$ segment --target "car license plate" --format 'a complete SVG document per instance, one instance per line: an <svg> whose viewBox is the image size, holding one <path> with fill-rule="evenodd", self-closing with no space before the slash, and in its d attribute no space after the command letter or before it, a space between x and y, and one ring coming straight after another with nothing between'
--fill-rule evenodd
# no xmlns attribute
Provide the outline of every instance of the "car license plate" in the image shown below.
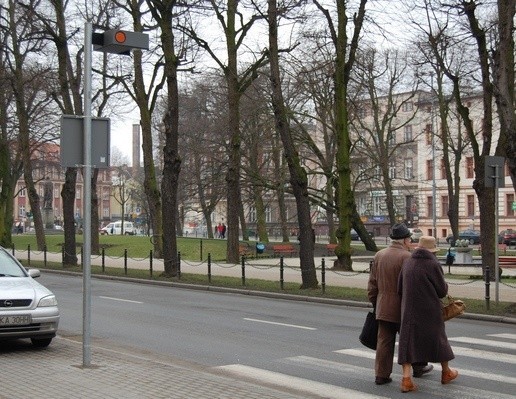
<svg viewBox="0 0 516 399"><path fill-rule="evenodd" d="M13 315L9 316L0 316L0 326L22 325L26 325L31 324L32 320L30 315Z"/></svg>

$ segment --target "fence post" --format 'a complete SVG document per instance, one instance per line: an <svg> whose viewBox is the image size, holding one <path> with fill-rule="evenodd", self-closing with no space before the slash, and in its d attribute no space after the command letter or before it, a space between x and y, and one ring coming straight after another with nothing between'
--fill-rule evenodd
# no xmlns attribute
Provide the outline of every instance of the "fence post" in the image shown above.
<svg viewBox="0 0 516 399"><path fill-rule="evenodd" d="M124 249L124 272L126 276L128 272L127 259L127 249Z"/></svg>
<svg viewBox="0 0 516 399"><path fill-rule="evenodd" d="M28 244L27 254L28 266L30 266L30 244Z"/></svg>
<svg viewBox="0 0 516 399"><path fill-rule="evenodd" d="M153 251L151 248L149 256L150 266L150 276L152 279L153 275Z"/></svg>
<svg viewBox="0 0 516 399"><path fill-rule="evenodd" d="M208 280L211 285L211 253L208 253Z"/></svg>
<svg viewBox="0 0 516 399"><path fill-rule="evenodd" d="M105 249L103 246L101 253L102 270L103 274L105 271Z"/></svg>
<svg viewBox="0 0 516 399"><path fill-rule="evenodd" d="M280 257L280 289L283 290L284 288L284 266L283 257Z"/></svg>
<svg viewBox="0 0 516 399"><path fill-rule="evenodd" d="M177 267L178 279L182 278L181 277L181 254L182 253L178 252L178 260Z"/></svg>
<svg viewBox="0 0 516 399"><path fill-rule="evenodd" d="M63 249L61 249L62 261L62 266L64 269L65 255L65 251L64 244L61 248Z"/></svg>
<svg viewBox="0 0 516 399"><path fill-rule="evenodd" d="M322 289L322 293L325 294L325 260L326 259L322 258L322 263L321 268L322 266L321 277L322 281L321 283Z"/></svg>
<svg viewBox="0 0 516 399"><path fill-rule="evenodd" d="M16 244L12 243L12 255L15 256L15 245Z"/></svg>
<svg viewBox="0 0 516 399"><path fill-rule="evenodd" d="M485 277L485 293L486 309L489 310L490 308L490 269L489 265L486 265L484 269Z"/></svg>
<svg viewBox="0 0 516 399"><path fill-rule="evenodd" d="M242 278L242 285L245 286L245 256L242 256L241 259Z"/></svg>
<svg viewBox="0 0 516 399"><path fill-rule="evenodd" d="M203 259L203 241L204 240L200 239L200 261L204 260Z"/></svg>
<svg viewBox="0 0 516 399"><path fill-rule="evenodd" d="M80 248L80 256L81 262L80 260L81 270L83 270L84 265L83 260L84 262L83 247L82 245Z"/></svg>
<svg viewBox="0 0 516 399"><path fill-rule="evenodd" d="M44 254L44 267L48 266L47 265L47 247L45 243L43 250Z"/></svg>

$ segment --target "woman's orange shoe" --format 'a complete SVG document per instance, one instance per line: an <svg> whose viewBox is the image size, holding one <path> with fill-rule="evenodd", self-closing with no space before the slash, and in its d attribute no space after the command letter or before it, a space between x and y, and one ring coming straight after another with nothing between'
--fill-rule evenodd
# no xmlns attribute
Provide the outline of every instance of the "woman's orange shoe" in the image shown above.
<svg viewBox="0 0 516 399"><path fill-rule="evenodd" d="M404 377L402 378L401 387L401 392L406 393L406 392L415 391L417 388L417 386L413 384L411 377Z"/></svg>
<svg viewBox="0 0 516 399"><path fill-rule="evenodd" d="M442 372L441 382L442 384L446 384L454 380L458 375L458 371L456 370L450 369L446 372Z"/></svg>

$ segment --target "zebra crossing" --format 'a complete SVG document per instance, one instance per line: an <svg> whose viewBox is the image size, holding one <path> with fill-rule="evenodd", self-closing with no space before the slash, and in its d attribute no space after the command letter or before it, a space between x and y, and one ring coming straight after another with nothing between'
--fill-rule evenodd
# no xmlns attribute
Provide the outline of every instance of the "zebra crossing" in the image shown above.
<svg viewBox="0 0 516 399"><path fill-rule="evenodd" d="M407 394L400 393L401 369L397 364L397 358L394 359L395 364L392 376L393 380L391 384L380 386L374 385L374 351L358 346L353 348L339 349L323 356L295 356L275 360L267 369L243 364L234 364L216 367L224 372L239 378L262 384L276 386L303 392L307 397L337 399L355 398L360 399L404 398L414 396L427 398L474 399L515 399L516 385L516 334L510 333L490 334L481 339L462 336L448 337L456 357L450 364L452 368L459 370L459 378L451 384L445 385L440 384L440 365L437 365L432 373L415 380L419 392Z"/></svg>

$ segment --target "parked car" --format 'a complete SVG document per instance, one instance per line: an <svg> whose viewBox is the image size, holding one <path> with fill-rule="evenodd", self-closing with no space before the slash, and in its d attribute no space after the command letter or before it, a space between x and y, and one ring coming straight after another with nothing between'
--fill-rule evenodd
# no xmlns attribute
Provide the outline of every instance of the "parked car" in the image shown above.
<svg viewBox="0 0 516 399"><path fill-rule="evenodd" d="M358 232L357 233L355 229L351 229L351 233L350 231L351 236L351 240L355 241L359 241L360 239ZM368 234L372 237L374 237L374 232L368 230Z"/></svg>
<svg viewBox="0 0 516 399"><path fill-rule="evenodd" d="M463 240L468 240L470 244L479 244L480 242L480 232L475 230L468 229L463 231L459 232L458 239ZM453 235L449 235L446 239L446 240L451 246L455 245L454 238L453 240Z"/></svg>
<svg viewBox="0 0 516 399"><path fill-rule="evenodd" d="M4 248L0 247L0 340L30 338L35 347L47 347L55 336L58 328L59 318L59 312L56 298L53 293L34 279L40 276L40 272L37 268L27 270Z"/></svg>
<svg viewBox="0 0 516 399"><path fill-rule="evenodd" d="M502 243L507 245L516 244L516 230L512 229L507 229L502 231L499 234L499 243L503 244Z"/></svg>
<svg viewBox="0 0 516 399"><path fill-rule="evenodd" d="M99 232L102 235L118 235L122 234L122 222L120 221L110 223L101 229ZM124 226L124 235L132 235L136 234L135 228L132 222L124 221L123 228Z"/></svg>
<svg viewBox="0 0 516 399"><path fill-rule="evenodd" d="M411 242L419 242L420 237L423 236L423 232L421 229L417 228L409 228L409 230L411 233Z"/></svg>

